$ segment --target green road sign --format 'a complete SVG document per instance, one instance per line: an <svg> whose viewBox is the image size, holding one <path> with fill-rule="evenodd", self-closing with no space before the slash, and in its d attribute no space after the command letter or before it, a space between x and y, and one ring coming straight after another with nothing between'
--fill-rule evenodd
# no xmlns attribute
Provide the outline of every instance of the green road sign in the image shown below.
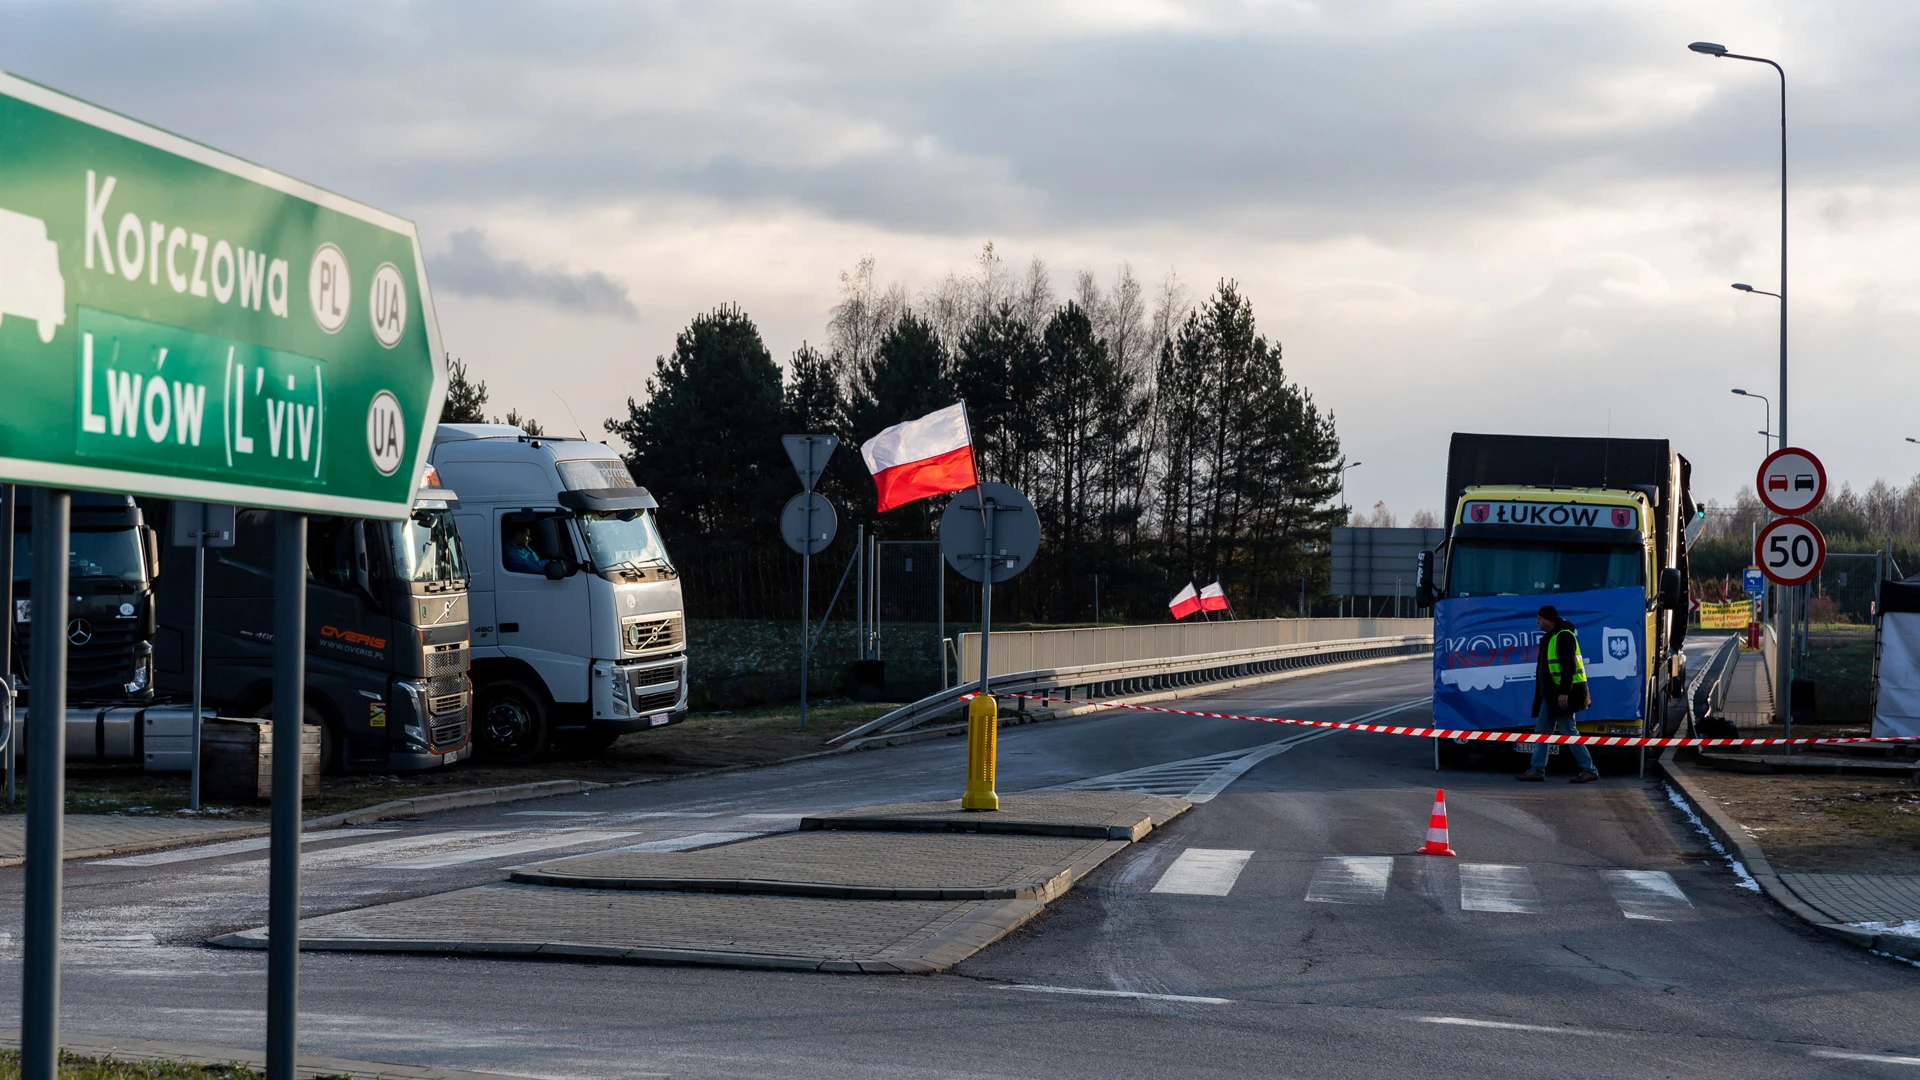
<svg viewBox="0 0 1920 1080"><path fill-rule="evenodd" d="M404 518L447 386L443 354L413 224L187 140L0 72L0 481L151 494L238 505L392 518Z"/></svg>

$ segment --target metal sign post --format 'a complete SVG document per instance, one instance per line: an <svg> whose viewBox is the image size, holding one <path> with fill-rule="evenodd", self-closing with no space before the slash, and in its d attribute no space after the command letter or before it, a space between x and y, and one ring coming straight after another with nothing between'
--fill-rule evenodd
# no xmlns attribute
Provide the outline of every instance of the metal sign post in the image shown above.
<svg viewBox="0 0 1920 1080"><path fill-rule="evenodd" d="M274 624L275 646L271 737L270 876L267 1059L270 1080L293 1080L297 1043L300 888L299 845L302 798L302 734L304 723L304 653L306 622L306 515L282 510L275 514ZM284 1065L284 1074L276 1074L275 1065Z"/></svg>
<svg viewBox="0 0 1920 1080"><path fill-rule="evenodd" d="M810 558L830 543L837 531L837 518L831 505L813 490L839 440L833 435L783 435L782 441L803 487L803 493L788 502L781 515L782 534L787 544L803 556L801 620L800 727L806 730L808 704L811 643L810 638Z"/></svg>
<svg viewBox="0 0 1920 1080"><path fill-rule="evenodd" d="M28 728L35 751L29 761L25 885L23 992L21 1011L21 1074L24 1080L56 1080L60 981L59 956L62 880L67 638L63 616L68 607L70 494L66 489L35 488L32 519L30 598L37 615L30 623Z"/></svg>
<svg viewBox="0 0 1920 1080"><path fill-rule="evenodd" d="M237 513L235 506L179 501L173 504L171 519L171 542L176 547L194 547L194 608L191 655L192 701L192 762L190 778L190 809L200 810L203 677L205 566L205 549L209 547L233 547Z"/></svg>
<svg viewBox="0 0 1920 1080"><path fill-rule="evenodd" d="M939 533L944 559L965 578L982 583L979 691L969 705L968 768L962 808L973 810L998 810L998 799L994 789L997 767L997 705L990 692L991 584L1011 579L1030 566L1040 543L1039 520L1031 502L1017 490L1006 484L984 483L955 495L943 515Z"/></svg>
<svg viewBox="0 0 1920 1080"><path fill-rule="evenodd" d="M4 740L4 760L6 787L6 804L10 809L16 799L16 781L15 766L17 758L14 725L14 674L11 668L11 661L16 613L13 597L14 558L13 553L17 509L15 484L0 484L0 510L5 514L0 526L0 699L6 715L5 729L0 735Z"/></svg>
<svg viewBox="0 0 1920 1080"><path fill-rule="evenodd" d="M57 1059L58 963L69 489L124 492L288 510L281 527L299 532L307 512L404 521L445 395L448 375L415 227L408 221L33 83L0 72L0 240L11 290L0 341L0 481L36 485L29 724L36 751L30 762L22 1080L54 1080ZM276 782L270 855L273 922L266 1071L270 1080L293 1080L296 1030L292 931L297 930L299 734L302 717L304 559L278 566Z"/></svg>
<svg viewBox="0 0 1920 1080"><path fill-rule="evenodd" d="M1772 512L1785 518L1795 518L1811 511L1821 502L1829 484L1824 466L1812 452L1796 447L1784 445L1763 460L1756 473L1756 488L1760 501ZM1754 559L1776 583L1776 662L1773 674L1776 716L1787 736L1791 738L1791 667L1789 659L1793 649L1795 612L1805 593L1803 582L1813 575L1799 576L1797 562L1784 574L1776 573L1759 551L1778 519L1757 535ZM1783 445L1785 440L1785 407L1783 394L1781 429ZM1787 584L1785 578L1795 578L1794 584ZM1783 534L1783 539L1790 540L1792 534Z"/></svg>

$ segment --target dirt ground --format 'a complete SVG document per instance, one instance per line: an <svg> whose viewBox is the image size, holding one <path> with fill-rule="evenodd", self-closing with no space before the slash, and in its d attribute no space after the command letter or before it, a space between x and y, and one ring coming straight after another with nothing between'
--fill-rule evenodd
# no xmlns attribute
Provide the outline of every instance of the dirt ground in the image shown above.
<svg viewBox="0 0 1920 1080"><path fill-rule="evenodd" d="M1810 774L1747 774L1716 772L1695 766L1691 771L1701 786L1758 843L1775 871L1920 875L1920 788L1903 779Z"/></svg>
<svg viewBox="0 0 1920 1080"><path fill-rule="evenodd" d="M333 775L322 777L321 792L304 800L307 816L323 816L403 798L454 791L562 779L615 783L668 777L715 768L764 763L828 749L825 740L898 707L887 703L828 701L810 707L807 728L801 730L795 705L690 714L687 720L666 728L626 735L605 752L590 757L557 753L530 766L504 767L465 762L446 768L416 773ZM188 777L184 774L146 773L136 765L98 765L76 763L68 765L66 803L68 813L113 813L218 817L223 820L265 820L267 806L209 806L196 815L188 810ZM24 768L18 782L21 798L0 812L20 813L24 808Z"/></svg>

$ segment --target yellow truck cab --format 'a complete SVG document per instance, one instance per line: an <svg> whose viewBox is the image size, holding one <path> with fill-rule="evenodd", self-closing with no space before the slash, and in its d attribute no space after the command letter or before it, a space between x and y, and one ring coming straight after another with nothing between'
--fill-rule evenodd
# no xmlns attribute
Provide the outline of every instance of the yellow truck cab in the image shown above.
<svg viewBox="0 0 1920 1080"><path fill-rule="evenodd" d="M1686 632L1686 526L1700 515L1688 491L1691 467L1663 441L1455 434L1449 460L1449 532L1440 550L1422 554L1416 580L1421 599L1435 606L1435 726L1446 730L1531 730L1535 666L1542 637L1533 613L1551 603L1576 626L1594 704L1574 717L1583 734L1636 735L1670 732L1684 713L1685 668L1680 648ZM1462 761L1469 743L1437 739L1438 763Z"/></svg>

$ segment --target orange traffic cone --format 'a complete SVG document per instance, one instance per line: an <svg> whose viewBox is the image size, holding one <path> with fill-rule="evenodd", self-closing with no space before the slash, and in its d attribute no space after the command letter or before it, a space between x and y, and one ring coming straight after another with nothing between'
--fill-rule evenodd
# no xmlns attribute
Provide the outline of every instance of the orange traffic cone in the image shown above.
<svg viewBox="0 0 1920 1080"><path fill-rule="evenodd" d="M1450 847L1446 809L1443 790L1437 790L1428 828L1426 841L1419 854L1453 857L1457 854Z"/></svg>

